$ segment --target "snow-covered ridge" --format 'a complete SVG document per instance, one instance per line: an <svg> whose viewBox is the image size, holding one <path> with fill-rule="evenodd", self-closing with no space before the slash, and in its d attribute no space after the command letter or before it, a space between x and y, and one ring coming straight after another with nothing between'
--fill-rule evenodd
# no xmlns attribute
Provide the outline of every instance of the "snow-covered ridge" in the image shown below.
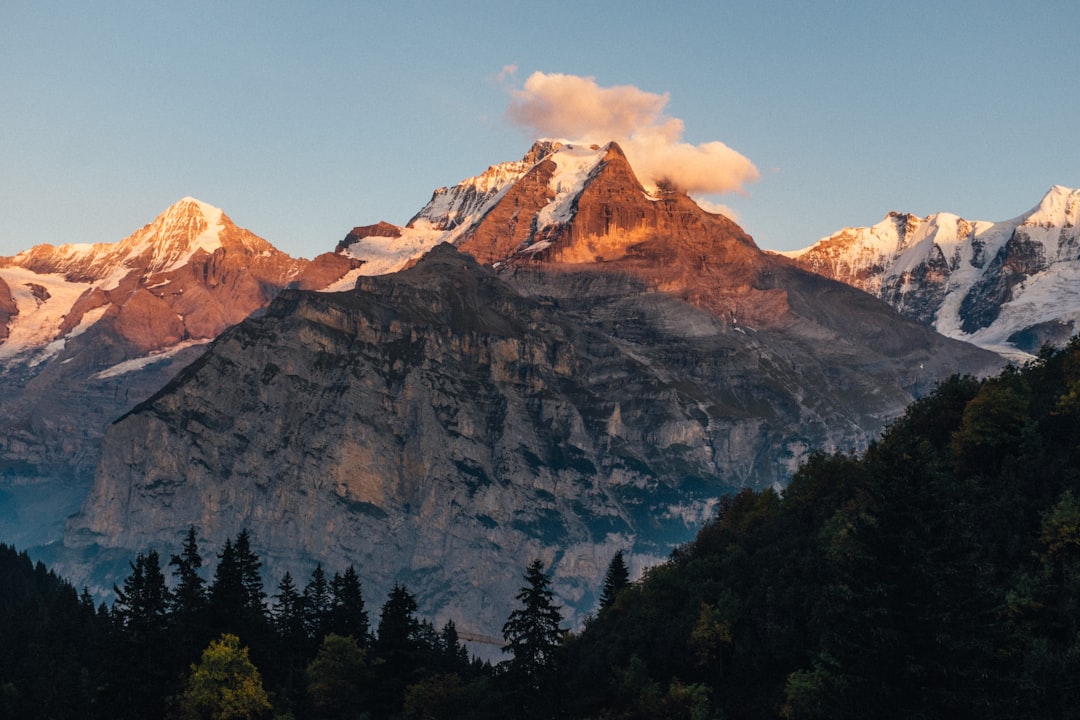
<svg viewBox="0 0 1080 720"><path fill-rule="evenodd" d="M116 325L110 332L118 333L138 352L160 353L179 343L206 341L269 301L270 288L282 287L296 280L311 266L311 279L323 284L333 282L332 267L290 258L256 235L235 225L219 208L187 196L166 209L152 221L117 243L39 245L11 257L0 258L0 300L7 337L0 334L0 361L37 365L63 351L69 341L105 318Z"/></svg>
<svg viewBox="0 0 1080 720"><path fill-rule="evenodd" d="M869 228L845 228L802 250L783 253L811 270L856 286L887 301L902 313L927 323L945 335L974 343L1016 359L1026 359L1044 341L1058 343L1080 328L1080 292L1074 288L1080 271L1080 191L1055 184L1034 208L1015 218L998 222L972 221L944 212L921 218L909 214L891 213L881 222Z"/></svg>
<svg viewBox="0 0 1080 720"><path fill-rule="evenodd" d="M550 160L557 166L549 182L554 199L538 213L539 229L566 222L571 219L575 200L582 190L592 172L605 155L607 147L575 145L563 140L544 139L536 142L521 160L493 165L478 176L467 178L452 187L437 188L430 200L395 237L377 234L352 238L344 251L348 256L366 261L359 273L366 275L381 275L401 269L440 243L455 243L477 223L503 198L510 188L542 162Z"/></svg>

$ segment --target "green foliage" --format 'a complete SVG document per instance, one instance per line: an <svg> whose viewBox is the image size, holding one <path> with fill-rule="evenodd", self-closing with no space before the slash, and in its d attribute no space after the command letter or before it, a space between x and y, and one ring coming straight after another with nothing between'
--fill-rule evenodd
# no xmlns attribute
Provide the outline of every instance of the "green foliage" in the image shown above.
<svg viewBox="0 0 1080 720"><path fill-rule="evenodd" d="M651 569L567 643L564 660L581 677L569 679L575 717L661 717L666 697L697 686L707 691L710 712L729 717L851 718L972 717L1066 717L1080 707L1080 619L1080 410L1080 340L1065 349L1043 352L1035 362L983 381L956 376L911 406L862 457L814 454L782 493L745 491L722 501L718 515L664 565Z"/></svg>
<svg viewBox="0 0 1080 720"><path fill-rule="evenodd" d="M239 637L231 634L224 634L218 639L213 641L203 652L199 663L192 666L179 702L179 711L182 718L194 720L248 720L266 715L272 708L262 684L261 676L248 657L248 649L240 645Z"/></svg>
<svg viewBox="0 0 1080 720"><path fill-rule="evenodd" d="M364 706L363 688L368 676L368 665L365 651L361 649L354 638L330 633L323 639L316 657L309 665L306 672L308 697L315 717L330 719L355 717Z"/></svg>

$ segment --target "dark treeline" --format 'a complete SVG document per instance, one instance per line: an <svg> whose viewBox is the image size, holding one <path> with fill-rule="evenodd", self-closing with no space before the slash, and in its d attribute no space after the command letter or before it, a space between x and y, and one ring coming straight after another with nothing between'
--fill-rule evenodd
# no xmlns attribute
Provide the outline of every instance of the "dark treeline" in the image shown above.
<svg viewBox="0 0 1080 720"><path fill-rule="evenodd" d="M287 572L269 597L264 588L258 560L246 530L224 544L211 579L204 578L196 529L190 528L180 553L165 563L154 549L137 555L111 606L98 604L25 554L0 543L0 718L499 718L506 708L519 703L546 713L554 658L564 635L560 613L541 563L536 560L526 569L520 607L511 614L502 636L512 649L509 659L494 666L469 656L452 621L440 628L417 616L417 601L405 586L395 586L372 622L366 609L359 577L353 566L329 576L320 563L302 588Z"/></svg>
<svg viewBox="0 0 1080 720"><path fill-rule="evenodd" d="M716 518L666 561L631 583L621 552L613 558L601 590L601 606L578 633L566 633L541 563L530 564L504 631L508 660L493 666L468 659L451 624L441 630L416 617L415 601L405 587L396 587L370 624L354 569L329 577L319 565L301 588L287 575L268 598L246 532L222 548L213 578L203 580L195 533L164 569L153 551L139 556L111 608L100 607L24 555L0 546L0 625L5 649L0 659L0 715L13 717L578 718L1080 718L1080 340L1061 350L1043 352L1036 361L983 381L956 376L913 405L861 456L817 454L804 465L783 493L746 491L723 500ZM243 691L227 696L238 710L221 713L225 697L212 678L228 675Z"/></svg>

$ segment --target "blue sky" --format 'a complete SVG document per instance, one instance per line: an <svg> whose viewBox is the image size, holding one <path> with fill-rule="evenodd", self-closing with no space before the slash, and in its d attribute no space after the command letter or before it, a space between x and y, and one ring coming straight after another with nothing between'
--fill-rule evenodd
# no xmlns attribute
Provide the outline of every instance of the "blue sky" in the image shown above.
<svg viewBox="0 0 1080 720"><path fill-rule="evenodd" d="M668 98L662 112L683 122L682 141L694 145L720 141L754 163L761 177L740 192L706 198L731 208L762 248L800 248L843 226L875 224L891 209L923 215L946 210L974 220L1003 220L1028 210L1054 184L1080 187L1080 54L1076 39L1080 6L1075 0L1016 2L717 2L711 3L475 2L65 2L5 0L0 9L0 256L40 243L117 242L184 195L200 198L289 253L309 257L329 250L355 225L409 220L435 189L524 154L534 137L505 116L512 95L535 72L591 77L599 87L629 86Z"/></svg>

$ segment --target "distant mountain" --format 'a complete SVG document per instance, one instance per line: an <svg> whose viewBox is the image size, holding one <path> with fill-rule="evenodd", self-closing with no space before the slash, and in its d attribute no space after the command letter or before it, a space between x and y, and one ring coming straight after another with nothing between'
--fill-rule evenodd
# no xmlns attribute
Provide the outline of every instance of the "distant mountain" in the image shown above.
<svg viewBox="0 0 1080 720"><path fill-rule="evenodd" d="M124 240L114 244L39 246L0 261L0 514L10 534L4 539L26 546L59 533L48 525L65 516L55 508L80 502L97 463L105 426L158 389L227 327L264 308L283 287L319 289L348 279L360 263L328 252L312 261L293 259L249 231L237 227L221 210L187 197Z"/></svg>
<svg viewBox="0 0 1080 720"><path fill-rule="evenodd" d="M498 635L527 562L537 556L552 568L560 597L576 618L593 609L604 569L617 549L631 550L636 567L665 555L711 515L721 495L742 487L781 486L812 449L860 449L914 398L957 369L981 374L1000 366L1001 357L941 336L858 290L807 272L790 260L765 253L730 219L706 212L674 188L646 192L617 144L587 148L545 141L517 163L494 166L481 176L439 191L406 228L377 224L350 232L338 252L364 262L361 272L405 266L399 272L360 279L355 289L334 294L284 290L264 313L226 331L174 381L110 426L92 490L64 539L70 552L101 558L148 547L174 548L192 523L213 547L247 526L272 572L307 577L317 560L332 568L356 562L369 596L379 601L396 581L415 591L425 614L474 632ZM88 578L87 567L59 566L80 584Z"/></svg>
<svg viewBox="0 0 1080 720"><path fill-rule="evenodd" d="M854 286L883 299L906 316L926 324L951 337L971 342L1017 359L1036 353L1044 343L1060 345L1077 332L1080 315L1080 293L1075 292L1080 276L1080 191L1055 185L1035 208L1015 219L1000 222L968 221L946 212L920 218L909 214L891 213L880 223L868 228L846 228L803 250L785 253L807 269Z"/></svg>

